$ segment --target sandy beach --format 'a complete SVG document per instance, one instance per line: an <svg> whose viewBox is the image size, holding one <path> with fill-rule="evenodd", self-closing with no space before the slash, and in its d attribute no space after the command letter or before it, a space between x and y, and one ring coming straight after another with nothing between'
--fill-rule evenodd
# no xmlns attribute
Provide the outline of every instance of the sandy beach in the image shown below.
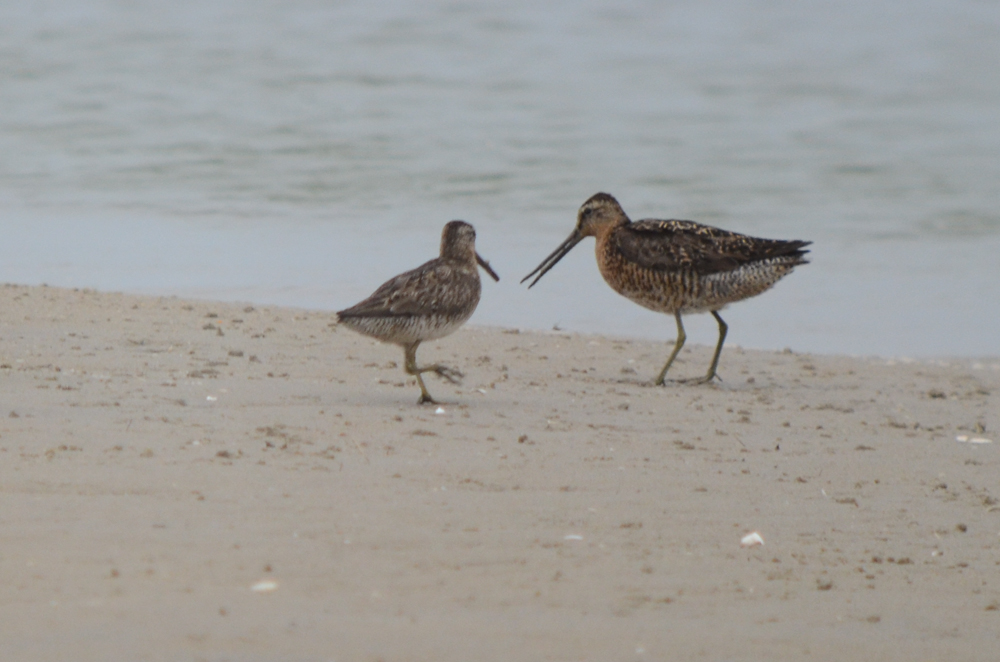
<svg viewBox="0 0 1000 662"><path fill-rule="evenodd" d="M750 351L727 345L718 370L724 381L707 386L650 386L672 343L470 326L420 349L421 362L441 361L466 373L461 386L427 378L442 407L417 406L418 388L402 371L402 351L337 327L333 313L9 284L0 288L0 536L0 658L19 661L94 660L456 661L479 660L996 660L1000 642L1000 358L911 361ZM703 375L712 348L689 344L671 371L674 377ZM764 545L740 546L755 531Z"/></svg>

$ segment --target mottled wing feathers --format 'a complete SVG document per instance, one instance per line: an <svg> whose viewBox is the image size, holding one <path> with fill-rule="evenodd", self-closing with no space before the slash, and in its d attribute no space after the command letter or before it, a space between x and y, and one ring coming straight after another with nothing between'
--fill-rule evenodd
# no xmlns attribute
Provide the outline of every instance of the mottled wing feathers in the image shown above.
<svg viewBox="0 0 1000 662"><path fill-rule="evenodd" d="M368 298L352 307L338 313L339 318L362 317L388 317L434 315L458 315L467 309L471 299L478 303L480 286L478 276L474 271L470 274L468 269L438 259L434 259L415 269L396 276L382 285Z"/></svg>
<svg viewBox="0 0 1000 662"><path fill-rule="evenodd" d="M645 219L616 228L613 240L623 257L641 267L659 271L693 271L702 275L730 271L753 262L783 257L794 259L793 265L807 262L801 257L807 252L801 249L812 242L761 239L704 225L690 221Z"/></svg>

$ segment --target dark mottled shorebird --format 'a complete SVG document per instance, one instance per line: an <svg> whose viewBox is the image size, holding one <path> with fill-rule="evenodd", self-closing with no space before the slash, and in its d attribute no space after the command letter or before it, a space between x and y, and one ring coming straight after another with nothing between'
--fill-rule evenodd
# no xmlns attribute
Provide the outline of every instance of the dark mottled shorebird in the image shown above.
<svg viewBox="0 0 1000 662"><path fill-rule="evenodd" d="M689 381L701 383L714 379L728 327L718 313L725 305L761 294L798 265L806 264L804 247L811 241L761 239L689 221L647 219L631 222L615 198L605 193L598 193L587 200L579 210L577 225L569 237L533 271L520 282L527 280L537 273L529 288L585 237L596 236L596 258L601 275L615 291L643 307L675 316L678 333L674 348L655 383L662 386L668 370L686 341L681 314L711 312L719 325L719 338L710 367L704 378Z"/></svg>
<svg viewBox="0 0 1000 662"><path fill-rule="evenodd" d="M464 324L474 312L480 299L481 286L477 265L482 267L495 281L500 279L488 264L475 250L475 230L469 223L456 220L446 224L443 230L439 257L429 261L417 268L394 277L382 285L368 298L352 307L337 313L338 321L353 330L380 340L402 346L405 354L405 372L416 377L421 390L420 404L435 402L427 390L421 375L425 372L433 372L453 383L457 383L462 373L442 365L416 366L416 350L421 342L448 336Z"/></svg>

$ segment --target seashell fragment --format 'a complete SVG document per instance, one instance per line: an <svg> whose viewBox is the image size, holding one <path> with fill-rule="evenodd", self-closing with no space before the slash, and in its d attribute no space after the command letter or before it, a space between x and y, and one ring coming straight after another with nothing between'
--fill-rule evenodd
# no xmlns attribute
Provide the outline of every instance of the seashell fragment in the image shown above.
<svg viewBox="0 0 1000 662"><path fill-rule="evenodd" d="M992 443L992 440L987 438L981 437L971 437L968 435L956 435L956 441L962 443L983 444L987 444Z"/></svg>
<svg viewBox="0 0 1000 662"><path fill-rule="evenodd" d="M250 590L254 592L261 593L271 592L277 589L278 585L277 581L270 579L262 579L251 586Z"/></svg>

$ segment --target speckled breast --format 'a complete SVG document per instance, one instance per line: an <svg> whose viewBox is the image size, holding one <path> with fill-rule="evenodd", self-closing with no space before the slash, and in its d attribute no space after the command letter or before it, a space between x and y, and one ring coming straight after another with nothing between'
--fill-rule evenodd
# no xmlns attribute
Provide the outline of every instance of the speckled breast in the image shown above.
<svg viewBox="0 0 1000 662"><path fill-rule="evenodd" d="M720 310L727 305L763 293L794 268L794 259L784 257L754 262L729 271L706 274L699 274L692 270L659 271L640 267L623 259L619 254L598 252L598 265L603 278L615 291L641 306L654 311L666 313L700 313Z"/></svg>
<svg viewBox="0 0 1000 662"><path fill-rule="evenodd" d="M356 331L383 341L403 345L442 338L452 334L470 318L475 307L466 313L459 315L422 315L346 318L342 323Z"/></svg>

